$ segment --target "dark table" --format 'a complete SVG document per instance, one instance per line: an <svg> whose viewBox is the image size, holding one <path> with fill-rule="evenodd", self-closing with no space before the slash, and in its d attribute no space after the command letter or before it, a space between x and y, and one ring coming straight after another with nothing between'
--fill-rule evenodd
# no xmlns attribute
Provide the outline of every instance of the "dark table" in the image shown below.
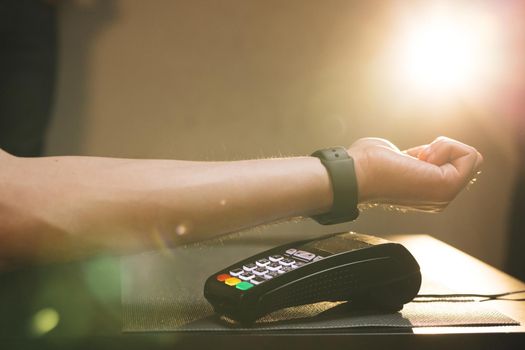
<svg viewBox="0 0 525 350"><path fill-rule="evenodd" d="M1 273L0 278L0 349L22 348L75 348L98 349L107 348L146 349L158 348L227 349L240 347L254 349L288 348L299 349L319 349L325 347L343 346L347 349L435 348L488 349L525 349L525 302L497 300L483 302L519 322L520 326L490 327L424 327L395 329L391 328L366 328L318 331L285 331L243 334L201 332L197 333L164 332L150 333L122 333L120 291L119 258L100 256L87 261L35 267ZM420 264L423 275L431 275L436 280L453 290L468 293L492 294L525 289L524 283L428 235L398 235L385 238L403 243L413 254ZM524 298L523 294L514 297Z"/></svg>

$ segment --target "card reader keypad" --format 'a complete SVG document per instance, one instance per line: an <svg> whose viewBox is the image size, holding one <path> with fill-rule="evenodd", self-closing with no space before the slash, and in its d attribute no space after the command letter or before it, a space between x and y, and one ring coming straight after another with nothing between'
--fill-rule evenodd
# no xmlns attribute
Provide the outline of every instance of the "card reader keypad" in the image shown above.
<svg viewBox="0 0 525 350"><path fill-rule="evenodd" d="M319 260L324 258L313 253L293 248L287 249L283 254L275 254L265 258L261 258L253 262L248 262L237 268L232 269L227 273L223 273L216 276L217 281L224 283L227 285L244 291L288 272L298 268L310 262Z"/></svg>

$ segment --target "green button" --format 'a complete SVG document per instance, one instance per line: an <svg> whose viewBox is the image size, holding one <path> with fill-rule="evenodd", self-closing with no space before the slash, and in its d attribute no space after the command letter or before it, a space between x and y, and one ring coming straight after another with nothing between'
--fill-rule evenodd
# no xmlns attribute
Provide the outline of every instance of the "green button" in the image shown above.
<svg viewBox="0 0 525 350"><path fill-rule="evenodd" d="M254 285L248 282L244 281L237 284L236 283L236 288L242 290L247 290L253 287Z"/></svg>

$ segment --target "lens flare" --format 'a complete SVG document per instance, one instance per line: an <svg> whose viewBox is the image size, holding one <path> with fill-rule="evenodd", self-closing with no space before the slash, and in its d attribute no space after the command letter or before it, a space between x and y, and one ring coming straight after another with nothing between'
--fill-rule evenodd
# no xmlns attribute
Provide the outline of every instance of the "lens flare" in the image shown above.
<svg viewBox="0 0 525 350"><path fill-rule="evenodd" d="M36 313L32 319L31 326L32 333L36 336L41 336L51 331L58 325L60 318L58 313L55 309L51 308L44 308Z"/></svg>
<svg viewBox="0 0 525 350"><path fill-rule="evenodd" d="M462 9L458 5L452 9L432 7L402 16L399 22L399 29L395 34L392 47L394 59L393 70L397 86L416 94L437 97L449 97L470 92L486 82L493 68L497 53L496 27L494 19L486 13L469 9Z"/></svg>

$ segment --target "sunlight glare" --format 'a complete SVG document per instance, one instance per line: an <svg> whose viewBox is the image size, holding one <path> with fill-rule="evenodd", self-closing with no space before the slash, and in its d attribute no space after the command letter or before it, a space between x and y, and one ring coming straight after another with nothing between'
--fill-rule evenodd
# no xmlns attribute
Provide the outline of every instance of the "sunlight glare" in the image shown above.
<svg viewBox="0 0 525 350"><path fill-rule="evenodd" d="M396 35L398 40L394 43L396 80L404 87L412 90L417 93L440 97L464 93L482 82L492 62L494 34L494 27L487 16L482 16L472 11L444 11L433 8L428 11L403 18L400 32Z"/></svg>

